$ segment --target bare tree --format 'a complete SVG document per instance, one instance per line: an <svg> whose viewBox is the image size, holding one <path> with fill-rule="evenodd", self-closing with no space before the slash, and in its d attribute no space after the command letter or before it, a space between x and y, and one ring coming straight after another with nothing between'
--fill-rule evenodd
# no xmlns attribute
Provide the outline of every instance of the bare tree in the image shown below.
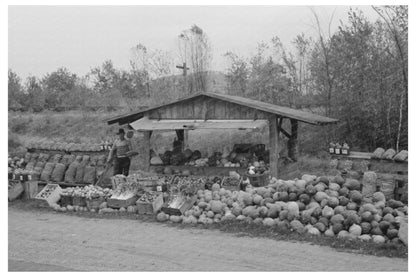
<svg viewBox="0 0 416 277"><path fill-rule="evenodd" d="M185 30L178 36L179 54L182 61L189 65L192 73L192 82L189 87L189 93L196 91L207 91L208 87L208 72L212 58L211 44L210 43L207 35L201 28L194 24L190 29Z"/></svg>
<svg viewBox="0 0 416 277"><path fill-rule="evenodd" d="M400 95L399 120L396 143L396 151L398 151L400 142L401 133L403 117L404 101L405 97L408 92L408 80L407 53L408 17L408 6L386 6L381 8L373 6L372 7L379 15L383 19L387 26L390 32L395 45L397 50L398 57L397 57L400 64L402 76L402 89Z"/></svg>
<svg viewBox="0 0 416 277"><path fill-rule="evenodd" d="M319 43L324 62L325 67L326 83L326 96L327 100L326 115L329 116L331 115L331 107L332 95L333 89L334 75L331 69L330 47L328 45L329 38L331 37L330 33L331 25L335 11L335 9L331 16L328 26L328 39L326 39L322 29L321 23L317 14L313 8L310 8L315 20L315 27L317 30L319 38Z"/></svg>

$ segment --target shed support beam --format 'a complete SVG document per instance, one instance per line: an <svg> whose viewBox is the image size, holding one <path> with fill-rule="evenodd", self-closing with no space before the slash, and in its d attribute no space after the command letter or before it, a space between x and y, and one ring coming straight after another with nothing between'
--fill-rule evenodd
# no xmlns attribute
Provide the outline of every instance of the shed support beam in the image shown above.
<svg viewBox="0 0 416 277"><path fill-rule="evenodd" d="M175 150L179 150L182 152L184 151L184 144L185 138L185 134L183 129L179 129L181 130L175 130L177 135L178 144L178 146L179 144L178 149L174 146L175 149L174 148L174 152Z"/></svg>
<svg viewBox="0 0 416 277"><path fill-rule="evenodd" d="M288 144L288 155L291 160L296 161L298 160L298 121L294 119L292 119L290 120L291 124L291 136L289 137Z"/></svg>
<svg viewBox="0 0 416 277"><path fill-rule="evenodd" d="M150 139L152 132L153 131L145 131L143 132L144 138L143 137L144 146L144 150L143 156L144 162L144 166L143 170L147 173L150 169L150 147L151 149L150 143Z"/></svg>
<svg viewBox="0 0 416 277"><path fill-rule="evenodd" d="M270 161L270 174L273 178L278 176L278 169L279 147L279 133L278 122L278 118L275 114L269 118L269 129Z"/></svg>

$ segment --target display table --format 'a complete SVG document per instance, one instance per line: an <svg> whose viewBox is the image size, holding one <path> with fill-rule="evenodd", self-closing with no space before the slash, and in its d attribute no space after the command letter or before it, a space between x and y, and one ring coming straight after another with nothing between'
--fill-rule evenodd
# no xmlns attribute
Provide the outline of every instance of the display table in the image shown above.
<svg viewBox="0 0 416 277"><path fill-rule="evenodd" d="M150 171L153 172L162 172L163 174L164 167L168 167L173 170L173 175L175 171L179 171L181 172L185 170L189 170L190 171L192 175L209 176L229 176L229 171L234 171L240 174L241 175L245 173L247 169L248 168L240 167L206 167L184 166L162 165L150 165Z"/></svg>

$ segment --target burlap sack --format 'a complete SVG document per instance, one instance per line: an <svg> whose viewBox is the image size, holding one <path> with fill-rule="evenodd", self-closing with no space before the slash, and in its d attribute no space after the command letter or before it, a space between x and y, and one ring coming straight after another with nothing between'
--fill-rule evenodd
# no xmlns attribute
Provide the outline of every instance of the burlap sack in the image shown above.
<svg viewBox="0 0 416 277"><path fill-rule="evenodd" d="M48 162L48 161L50 157L50 155L46 153L41 153L38 160L45 162L45 163Z"/></svg>
<svg viewBox="0 0 416 277"><path fill-rule="evenodd" d="M98 162L98 158L100 158L96 155L92 156L91 155L89 165L92 166L96 167L94 166L96 166Z"/></svg>
<svg viewBox="0 0 416 277"><path fill-rule="evenodd" d="M84 155L82 158L81 165L82 163L85 167L89 162L90 160L90 156L88 155Z"/></svg>
<svg viewBox="0 0 416 277"><path fill-rule="evenodd" d="M41 174L40 179L41 180L47 182L49 182L54 168L55 167L55 163L51 163L50 162L46 163L44 168Z"/></svg>
<svg viewBox="0 0 416 277"><path fill-rule="evenodd" d="M30 162L32 154L28 152L26 152L24 159L24 160L26 164Z"/></svg>
<svg viewBox="0 0 416 277"><path fill-rule="evenodd" d="M61 163L67 166L69 166L70 163L69 160L70 155L68 154L66 155L64 155L61 160Z"/></svg>
<svg viewBox="0 0 416 277"><path fill-rule="evenodd" d="M75 181L75 183L83 183L84 172L85 170L85 165L81 163L77 166L76 170Z"/></svg>
<svg viewBox="0 0 416 277"><path fill-rule="evenodd" d="M373 153L371 157L374 159L381 159L383 154L384 154L385 150L386 149L381 148L377 148Z"/></svg>
<svg viewBox="0 0 416 277"><path fill-rule="evenodd" d="M393 160L395 161L402 162L407 161L408 157L408 152L407 150L403 150L401 151L397 154L394 156Z"/></svg>
<svg viewBox="0 0 416 277"><path fill-rule="evenodd" d="M98 157L97 166L105 166L107 157L105 156L107 155L101 155Z"/></svg>
<svg viewBox="0 0 416 277"><path fill-rule="evenodd" d="M86 166L84 172L83 182L86 183L90 184L94 184L96 180L96 168L93 166Z"/></svg>
<svg viewBox="0 0 416 277"><path fill-rule="evenodd" d="M79 165L79 163L75 161L71 163L65 173L64 181L70 183L75 183L75 177L77 168Z"/></svg>
<svg viewBox="0 0 416 277"><path fill-rule="evenodd" d="M30 162L32 162L36 163L38 159L39 155L38 153L34 153L31 155Z"/></svg>
<svg viewBox="0 0 416 277"><path fill-rule="evenodd" d="M61 163L57 163L52 173L51 180L55 182L62 182L64 178L66 167L66 165Z"/></svg>
<svg viewBox="0 0 416 277"><path fill-rule="evenodd" d="M70 156L69 154L68 160L68 164L70 164L74 162L76 158L76 156L72 154Z"/></svg>
<svg viewBox="0 0 416 277"><path fill-rule="evenodd" d="M28 162L25 168L27 170L33 170L35 166L35 162L30 162L32 161Z"/></svg>
<svg viewBox="0 0 416 277"><path fill-rule="evenodd" d="M52 156L50 160L50 162L59 163L61 162L62 156L61 154L56 154Z"/></svg>
<svg viewBox="0 0 416 277"><path fill-rule="evenodd" d="M40 174L42 173L40 172L42 172L45 165L45 162L39 161L37 161L34 167L34 170Z"/></svg>
<svg viewBox="0 0 416 277"><path fill-rule="evenodd" d="M391 148L387 150L383 153L382 158L383 159L392 160L395 155L396 155L396 151L393 149Z"/></svg>
<svg viewBox="0 0 416 277"><path fill-rule="evenodd" d="M366 171L368 172L364 172L362 183L363 184L362 189L362 193L364 197L370 197L376 192L377 180L377 175L375 172L371 171Z"/></svg>
<svg viewBox="0 0 416 277"><path fill-rule="evenodd" d="M78 155L77 155L75 159L76 162L81 163L82 159L82 156Z"/></svg>

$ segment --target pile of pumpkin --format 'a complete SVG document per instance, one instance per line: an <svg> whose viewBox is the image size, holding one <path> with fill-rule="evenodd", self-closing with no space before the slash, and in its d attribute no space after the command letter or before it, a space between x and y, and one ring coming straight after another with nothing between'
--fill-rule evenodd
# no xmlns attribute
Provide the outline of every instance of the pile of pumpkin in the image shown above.
<svg viewBox="0 0 416 277"><path fill-rule="evenodd" d="M364 197L360 191L361 185L359 181L354 179L345 179L340 176L330 177L318 177L310 175L305 175L300 179L285 181L272 178L268 187L257 187L247 186L245 191L232 191L221 188L218 184L214 184L211 190L201 190L197 192L198 199L195 205L181 216L170 216L162 212L157 214L157 220L188 224L210 224L228 220L236 220L269 226L283 232L290 230L300 233L307 233L311 235L359 239L364 241L400 243L399 232L401 223L407 221L408 209L404 203L391 199L387 200L382 192L376 192L370 197Z"/></svg>

